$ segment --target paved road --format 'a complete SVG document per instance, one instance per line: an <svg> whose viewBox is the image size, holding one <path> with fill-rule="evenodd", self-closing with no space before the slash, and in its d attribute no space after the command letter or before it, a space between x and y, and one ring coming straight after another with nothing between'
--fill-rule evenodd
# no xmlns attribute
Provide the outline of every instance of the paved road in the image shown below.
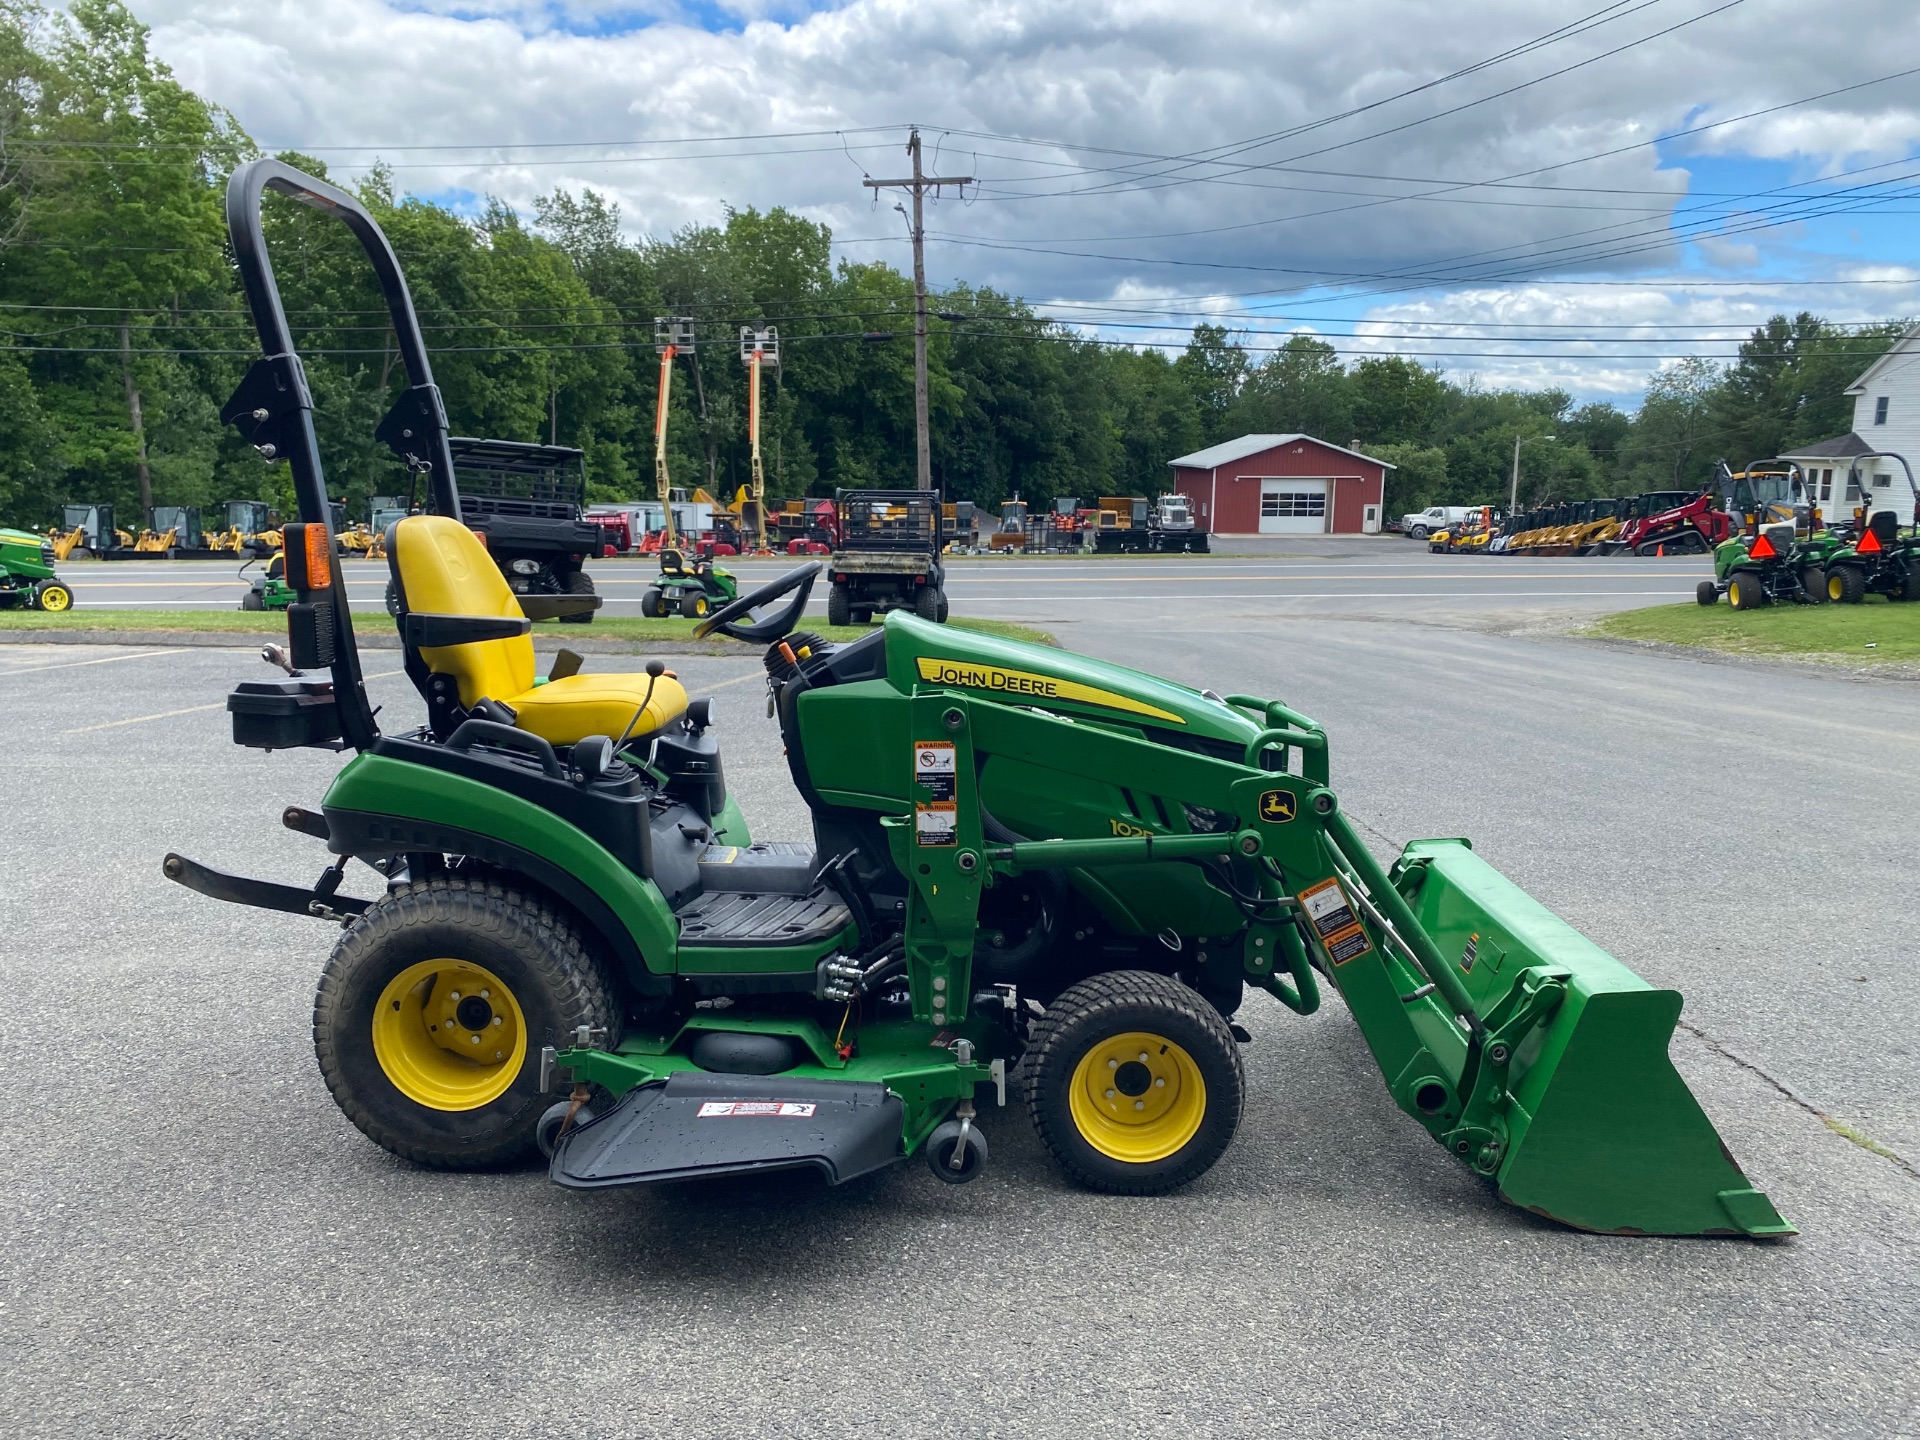
<svg viewBox="0 0 1920 1440"><path fill-rule="evenodd" d="M0 1187L0 1411L19 1434L1244 1435L1880 1435L1920 1433L1920 1194L1911 825L1920 803L1913 687L1689 661L1578 642L1276 613L1227 625L1177 605L1151 625L1091 606L1070 630L1078 647L1211 687L1281 694L1329 724L1336 788L1378 837L1470 833L1489 859L1651 979L1683 988L1689 1004L1674 1056L1738 1157L1804 1234L1788 1245L1582 1237L1502 1207L1396 1112L1341 1006L1302 1021L1260 997L1248 1003L1250 1104L1235 1149L1187 1193L1152 1201L1092 1197L1062 1183L1015 1110L986 1115L996 1168L976 1186L951 1191L912 1166L838 1192L796 1178L584 1196L553 1190L540 1173L453 1177L413 1171L365 1142L330 1104L309 1052L310 992L331 934L319 923L219 906L161 880L165 849L291 881L318 871L318 848L275 823L282 802L314 802L338 761L321 753L256 754L227 743L221 695L260 666L247 652L0 647L10 823L0 831L0 1125L16 1157ZM767 838L805 834L749 661L676 660L692 687L720 697L730 777ZM373 663L388 724L420 713L404 679ZM1837 735L1857 760L1809 766L1812 748ZM1828 1127L1817 1111L1905 1159L1886 1159Z"/></svg>
<svg viewBox="0 0 1920 1440"><path fill-rule="evenodd" d="M1488 612L1516 607L1598 610L1683 601L1711 568L1704 558L1641 559L1633 557L1538 559L1429 555L1421 546L1393 537L1366 540L1300 538L1264 556L1151 557L961 558L951 561L948 588L953 605L964 613L1006 619L1126 618L1150 622L1200 606L1215 614ZM79 608L235 608L248 585L227 562L129 561L68 566L62 573L73 584ZM650 561L617 559L592 562L589 568L611 614L639 615L640 599L657 570ZM345 561L349 591L356 605L381 605L387 578L384 562ZM732 561L745 587L766 582L799 561ZM823 588L814 596L814 610L824 610Z"/></svg>

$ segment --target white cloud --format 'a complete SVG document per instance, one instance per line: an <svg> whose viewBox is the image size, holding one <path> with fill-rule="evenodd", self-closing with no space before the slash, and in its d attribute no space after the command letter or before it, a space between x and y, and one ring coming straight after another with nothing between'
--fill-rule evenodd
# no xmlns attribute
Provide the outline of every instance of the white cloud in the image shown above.
<svg viewBox="0 0 1920 1440"><path fill-rule="evenodd" d="M1682 255L1662 242L1667 210L1688 183L1648 147L1539 176L1534 187L1447 188L1551 165L1865 77L1857 35L1909 31L1912 0L1858 0L1844 25L1799 0L1760 0L1518 93L1358 145L1342 143L1472 101L1701 12L1665 3L1453 84L1241 153L1240 166L1300 158L1287 170L1172 167L1143 158L1226 148L1375 101L1567 23L1573 9L1543 0L1486 0L1469 8L1417 0L1026 0L860 0L807 14L805 0L705 0L735 28L713 34L675 19L700 13L701 0L429 0L449 13L366 0L135 0L161 55L269 148L371 145L375 150L321 152L336 166L384 157L416 192L494 192L523 207L558 184L611 193L634 228L660 234L734 206L782 204L830 224L850 255L905 261L897 216L872 208L859 172L898 173L900 132L860 129L920 120L942 166L986 179L972 204L943 203L930 214L932 275L1070 299L1288 289L1327 275L1424 275L1451 263L1461 283L1507 272L1541 273L1524 258L1534 249L1579 255L1597 239L1648 247L1625 262L1664 271ZM1908 81L1691 138L1692 153L1782 155L1816 173L1850 156L1899 154L1920 135ZM590 152L592 142L803 131L847 131L845 136ZM550 150L419 152L427 145L560 145ZM1041 145L953 134L960 130L1061 142ZM667 17L642 28L597 36L637 16ZM1724 249L1716 263L1748 259L1743 246Z"/></svg>

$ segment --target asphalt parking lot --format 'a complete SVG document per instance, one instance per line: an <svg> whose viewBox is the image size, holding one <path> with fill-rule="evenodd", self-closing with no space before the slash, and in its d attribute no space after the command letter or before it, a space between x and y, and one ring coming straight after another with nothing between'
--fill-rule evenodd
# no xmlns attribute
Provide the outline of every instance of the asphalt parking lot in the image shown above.
<svg viewBox="0 0 1920 1440"><path fill-rule="evenodd" d="M1487 616L1683 599L1696 575L1673 562L1602 562L1494 603L1417 577L1437 566L1501 569L1501 563L1387 551L1407 571L1387 598L1264 580L1236 603L1201 601L1204 586L1068 600L954 595L959 610L1018 604L1077 648L1216 690L1277 694L1326 723L1342 803L1384 844L1455 833L1650 980L1687 995L1674 1058L1747 1171L1803 1233L1788 1244L1587 1237L1504 1207L1398 1113L1337 998L1308 1020L1250 999L1249 1105L1234 1149L1182 1195L1129 1201L1069 1189L1014 1109L984 1115L995 1165L978 1184L949 1190L913 1164L836 1192L796 1177L583 1195L553 1189L540 1172L462 1176L418 1172L371 1146L333 1108L310 1054L311 989L334 932L317 922L218 905L161 879L166 850L275 879L310 880L321 849L276 823L283 803L316 803L337 757L241 750L227 740L225 690L264 668L249 650L0 645L0 717L10 741L0 909L0 1113L16 1159L0 1189L0 1413L17 1434L908 1435L1890 1435L1920 1433L1920 1114L1911 837L1920 789L1913 685L1690 659L1480 625ZM690 690L718 696L729 779L763 839L806 835L750 659L676 659ZM368 656L384 725L408 724L422 709L389 652ZM1651 599L1569 593L1646 576Z"/></svg>

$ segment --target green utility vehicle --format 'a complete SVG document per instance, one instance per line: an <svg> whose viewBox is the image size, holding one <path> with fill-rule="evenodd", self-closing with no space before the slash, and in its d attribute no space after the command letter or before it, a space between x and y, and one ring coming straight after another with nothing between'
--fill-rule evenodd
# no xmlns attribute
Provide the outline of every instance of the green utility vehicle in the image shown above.
<svg viewBox="0 0 1920 1440"><path fill-rule="evenodd" d="M715 611L695 628L759 646L792 780L811 814L812 844L756 841L723 770L713 708L653 661L633 674L580 673L572 655L538 683L527 619L459 513L443 418L405 438L431 478L431 510L392 527L405 669L425 701L426 724L382 730L369 703L339 562L327 542L324 480L307 392L264 249L259 201L269 186L348 224L373 262L394 323L412 419L444 414L396 257L355 198L273 160L254 160L229 182L228 228L264 352L222 414L290 463L303 521L288 533L289 674L238 685L227 702L239 744L347 752L318 809L287 806L283 824L327 846L328 863L310 886L242 878L169 854L165 874L205 894L342 926L318 986L313 1033L322 1074L346 1116L379 1145L428 1168L497 1166L544 1150L554 1182L580 1189L806 1167L837 1183L919 1154L942 1182L976 1180L988 1161L982 1114L1016 1097L1064 1172L1113 1194L1161 1194L1196 1178L1229 1149L1247 1094L1234 1016L1249 985L1304 1017L1334 985L1385 1076L1387 1097L1509 1202L1573 1226L1612 1233L1783 1236L1792 1230L1741 1172L1667 1056L1681 996L1649 985L1511 884L1461 840L1417 841L1384 867L1341 807L1322 727L1277 700L1196 690L1116 665L896 614L860 641L834 645L795 630L822 567L810 562Z"/></svg>
<svg viewBox="0 0 1920 1440"><path fill-rule="evenodd" d="M54 569L55 558L52 544L42 535L11 529L0 529L0 607L19 606L51 612L63 612L72 609L73 595L69 585L57 578Z"/></svg>
<svg viewBox="0 0 1920 1440"><path fill-rule="evenodd" d="M732 573L714 564L710 557L698 557L690 563L682 550L670 548L662 551L660 576L641 596L641 611L644 616L657 617L677 614L693 619L702 619L738 598L738 584Z"/></svg>
<svg viewBox="0 0 1920 1440"><path fill-rule="evenodd" d="M1892 600L1920 600L1920 489L1904 456L1891 452L1872 452L1854 458L1849 474L1849 491L1870 497L1875 488L1859 470L1864 460L1896 460L1903 471L1912 505L1912 525L1903 532L1898 511L1875 506L1871 498L1864 499L1849 538L1826 557L1826 597L1840 603L1861 603L1868 594L1881 594Z"/></svg>

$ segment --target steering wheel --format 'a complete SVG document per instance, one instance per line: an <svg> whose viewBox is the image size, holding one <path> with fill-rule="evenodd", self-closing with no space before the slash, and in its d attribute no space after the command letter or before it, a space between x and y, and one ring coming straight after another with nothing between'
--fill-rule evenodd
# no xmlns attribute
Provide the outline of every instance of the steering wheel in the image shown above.
<svg viewBox="0 0 1920 1440"><path fill-rule="evenodd" d="M815 580L824 567L814 560L712 612L694 627L693 637L702 640L716 630L749 644L771 644L783 638L796 628L805 609ZM739 625L732 622L791 592L797 592L781 612L770 619L752 624Z"/></svg>

